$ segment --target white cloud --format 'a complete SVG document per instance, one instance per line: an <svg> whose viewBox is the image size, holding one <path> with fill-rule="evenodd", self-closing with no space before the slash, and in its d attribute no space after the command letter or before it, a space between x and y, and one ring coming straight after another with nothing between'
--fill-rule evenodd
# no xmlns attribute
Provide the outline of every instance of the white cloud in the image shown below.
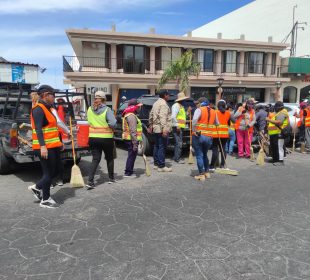
<svg viewBox="0 0 310 280"><path fill-rule="evenodd" d="M1 9L0 10L0 14L21 14L33 12L53 12L61 10L65 10L69 11L76 10L84 10L82 9L92 10L98 12L106 13L117 10L127 10L131 8L150 8L170 5L171 4L183 2L188 0L159 0L155 1L147 0L119 0L115 1L107 0L13 0L0 0Z"/></svg>
<svg viewBox="0 0 310 280"><path fill-rule="evenodd" d="M15 28L5 29L0 29L0 36L1 38L12 39L30 38L43 37L48 37L65 36L65 32L64 29L53 29L49 27L48 28L30 29L31 28L25 29L20 29Z"/></svg>

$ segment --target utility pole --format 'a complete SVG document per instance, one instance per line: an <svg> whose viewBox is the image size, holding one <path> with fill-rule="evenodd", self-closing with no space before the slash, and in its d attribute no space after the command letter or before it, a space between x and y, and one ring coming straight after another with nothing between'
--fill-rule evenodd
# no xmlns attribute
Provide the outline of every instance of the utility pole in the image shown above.
<svg viewBox="0 0 310 280"><path fill-rule="evenodd" d="M307 22L298 22L298 19L295 23L295 10L297 7L297 5L294 5L293 10L293 27L290 33L291 37L290 55L290 57L295 57L296 53L297 43L297 39L298 29L300 29L304 30L304 25L307 25Z"/></svg>

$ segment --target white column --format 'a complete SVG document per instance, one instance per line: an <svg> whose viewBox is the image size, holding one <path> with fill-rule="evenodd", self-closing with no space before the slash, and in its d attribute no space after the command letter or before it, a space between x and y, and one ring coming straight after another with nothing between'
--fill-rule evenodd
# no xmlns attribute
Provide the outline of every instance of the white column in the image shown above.
<svg viewBox="0 0 310 280"><path fill-rule="evenodd" d="M265 94L264 101L266 103L272 103L270 101L271 93L271 89L270 88L266 88L265 90Z"/></svg>
<svg viewBox="0 0 310 280"><path fill-rule="evenodd" d="M238 75L240 76L244 76L244 68L245 64L244 66L245 60L245 52L243 51L240 52L239 63L239 70Z"/></svg>
<svg viewBox="0 0 310 280"><path fill-rule="evenodd" d="M117 72L117 54L116 45L117 44L113 43L111 45L111 72L113 73Z"/></svg>
<svg viewBox="0 0 310 280"><path fill-rule="evenodd" d="M271 66L272 62L272 53L267 53L267 58L266 69L265 76L269 77L270 75L271 77L271 72L272 64Z"/></svg>
<svg viewBox="0 0 310 280"><path fill-rule="evenodd" d="M216 65L215 70L216 68L215 74L217 75L221 75L222 69L222 50L217 50L216 53Z"/></svg>
<svg viewBox="0 0 310 280"><path fill-rule="evenodd" d="M117 107L117 102L121 102L117 99L121 98L117 95L119 95L119 85L117 84L113 84L111 85L112 97L112 101L113 111L114 109L116 113Z"/></svg>
<svg viewBox="0 0 310 280"><path fill-rule="evenodd" d="M155 46L151 46L150 49L150 72L151 74L155 74L155 70L156 72L155 67Z"/></svg>
<svg viewBox="0 0 310 280"><path fill-rule="evenodd" d="M156 86L155 85L152 85L148 86L148 87L150 91L150 94L153 95L155 95L156 91Z"/></svg>

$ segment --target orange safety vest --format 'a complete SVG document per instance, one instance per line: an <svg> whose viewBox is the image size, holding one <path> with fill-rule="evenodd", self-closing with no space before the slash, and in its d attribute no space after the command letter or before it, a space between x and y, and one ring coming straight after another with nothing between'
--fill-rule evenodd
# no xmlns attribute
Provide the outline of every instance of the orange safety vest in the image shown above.
<svg viewBox="0 0 310 280"><path fill-rule="evenodd" d="M202 107L198 109L202 110L201 111L201 115L200 119L197 123L195 129L196 127L196 132L201 132L201 134L209 137L213 137L215 132L215 125L214 125L216 114L215 115L215 110L212 109L207 107Z"/></svg>
<svg viewBox="0 0 310 280"><path fill-rule="evenodd" d="M309 107L306 109L307 115L305 118L305 127L310 127L310 111Z"/></svg>
<svg viewBox="0 0 310 280"><path fill-rule="evenodd" d="M218 110L216 110L216 114L219 122L219 124L216 128L214 136L214 138L229 138L229 128L228 123L230 119L230 112L228 111L224 111L226 112L222 113Z"/></svg>
<svg viewBox="0 0 310 280"><path fill-rule="evenodd" d="M239 129L241 121L244 117L243 113L242 115L239 116L236 121L235 126L236 129ZM254 110L251 110L250 113L250 123L253 119L254 115ZM249 128L249 132L252 133L253 131L253 126Z"/></svg>
<svg viewBox="0 0 310 280"><path fill-rule="evenodd" d="M42 109L48 122L48 125L42 128L45 145L47 149L52 148L60 147L63 145L59 137L59 132L58 130L56 117L55 117L43 104L39 103L32 108L32 110L38 106ZM35 125L34 120L31 113L32 138L32 148L33 150L37 150L41 148L40 144L39 143L35 129Z"/></svg>
<svg viewBox="0 0 310 280"><path fill-rule="evenodd" d="M302 110L304 109L300 110L299 114L300 116L299 120L297 124L298 128L299 127L302 125L304 116L303 117L304 110Z"/></svg>

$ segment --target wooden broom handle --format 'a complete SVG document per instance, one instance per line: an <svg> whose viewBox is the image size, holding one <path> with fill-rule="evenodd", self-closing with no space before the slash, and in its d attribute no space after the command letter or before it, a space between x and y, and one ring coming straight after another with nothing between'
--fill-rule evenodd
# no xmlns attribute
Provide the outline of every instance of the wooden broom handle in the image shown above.
<svg viewBox="0 0 310 280"><path fill-rule="evenodd" d="M74 165L76 164L76 158L75 153L74 140L72 126L72 119L71 115L69 120L70 126L71 139L72 147L72 151L73 155Z"/></svg>
<svg viewBox="0 0 310 280"><path fill-rule="evenodd" d="M192 146L192 114L191 110L189 115L190 119L190 146Z"/></svg>

